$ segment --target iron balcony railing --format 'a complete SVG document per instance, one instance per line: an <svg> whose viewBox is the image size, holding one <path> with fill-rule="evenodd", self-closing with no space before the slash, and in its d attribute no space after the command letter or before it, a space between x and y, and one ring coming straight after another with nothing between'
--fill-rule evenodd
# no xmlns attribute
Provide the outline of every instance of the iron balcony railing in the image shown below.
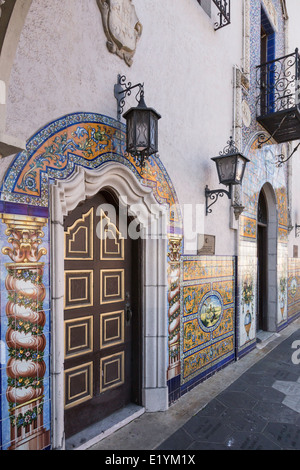
<svg viewBox="0 0 300 470"><path fill-rule="evenodd" d="M257 96L256 105L257 121L279 142L284 142L300 138L300 112L299 114L300 94L299 82L300 76L300 56L297 48L294 53L287 55L265 63L256 67L256 84Z"/></svg>
<svg viewBox="0 0 300 470"><path fill-rule="evenodd" d="M298 49L293 53L265 63L261 65L257 66L257 72L256 79L258 95L257 104L257 116L264 116L275 113L292 109L296 107L299 103L299 96L300 58Z"/></svg>

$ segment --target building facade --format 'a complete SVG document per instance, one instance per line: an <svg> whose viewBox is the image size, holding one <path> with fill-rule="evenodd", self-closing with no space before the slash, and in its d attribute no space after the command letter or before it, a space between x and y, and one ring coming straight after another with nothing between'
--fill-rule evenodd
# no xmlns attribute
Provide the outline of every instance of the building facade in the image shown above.
<svg viewBox="0 0 300 470"><path fill-rule="evenodd" d="M2 0L0 22L0 181L1 358L0 449L65 449L73 436L132 404L141 412L162 411L209 376L253 350L264 333L277 333L300 315L300 264L298 256L297 142L300 138L298 79L300 70L295 19L299 9L296 0L242 0L217 2L209 0L63 0ZM126 122L121 112L135 106L139 90L144 92L146 103L159 111L159 152L149 157L143 167L137 157L126 151ZM225 189L220 186L212 157L230 152L233 147L248 159L242 184L233 186L231 197L209 199L207 190ZM128 94L123 90L138 85Z"/></svg>

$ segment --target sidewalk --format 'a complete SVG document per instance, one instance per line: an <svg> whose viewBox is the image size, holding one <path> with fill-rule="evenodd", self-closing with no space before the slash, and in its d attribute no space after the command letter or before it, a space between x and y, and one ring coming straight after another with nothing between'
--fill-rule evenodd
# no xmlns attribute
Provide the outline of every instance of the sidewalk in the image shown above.
<svg viewBox="0 0 300 470"><path fill-rule="evenodd" d="M298 351L292 348L293 341L300 341L300 318L278 334L273 335L263 342L258 344L257 348L240 360L231 364L211 377L182 397L165 412L155 413L145 413L111 435L92 446L86 445L89 450L147 450L228 449L261 450L300 449L300 365L292 363L292 354ZM300 360L300 350L298 345L299 352L297 356Z"/></svg>

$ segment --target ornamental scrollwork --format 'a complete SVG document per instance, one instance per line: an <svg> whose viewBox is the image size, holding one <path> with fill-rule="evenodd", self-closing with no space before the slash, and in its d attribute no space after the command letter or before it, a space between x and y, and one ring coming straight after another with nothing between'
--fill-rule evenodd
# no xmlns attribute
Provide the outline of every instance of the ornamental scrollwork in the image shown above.
<svg viewBox="0 0 300 470"><path fill-rule="evenodd" d="M38 248L42 242L41 239L44 235L42 228L45 224L47 220L40 218L33 218L32 223L24 221L20 222L12 216L6 214L2 214L1 217L8 227L4 233L9 237L8 241L13 247L6 247L2 248L2 253L10 257L13 262L18 263L33 263L38 262L43 255L47 254L46 248Z"/></svg>
<svg viewBox="0 0 300 470"><path fill-rule="evenodd" d="M168 253L169 260L172 262L179 262L180 260L180 254L181 248L182 238L176 237L171 237L169 240L169 249L170 251Z"/></svg>

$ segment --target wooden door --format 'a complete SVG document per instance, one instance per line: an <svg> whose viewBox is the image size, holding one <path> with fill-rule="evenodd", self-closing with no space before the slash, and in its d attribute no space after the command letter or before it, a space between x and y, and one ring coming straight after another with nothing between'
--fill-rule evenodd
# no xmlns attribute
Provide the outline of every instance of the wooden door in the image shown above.
<svg viewBox="0 0 300 470"><path fill-rule="evenodd" d="M65 361L64 365L65 385L65 432L68 437L99 421L132 401L138 403L140 386L139 339L140 335L139 310L139 289L138 250L134 242L125 238L119 230L119 221L102 209L108 203L112 205L113 201L109 194L99 194L79 205L65 220L65 302L64 309Z"/></svg>
<svg viewBox="0 0 300 470"><path fill-rule="evenodd" d="M267 236L268 230L268 222L267 203L263 192L261 192L259 198L258 206L257 229L257 256L258 260L257 299L257 330L267 330L268 303L268 256L267 258L268 250Z"/></svg>
<svg viewBox="0 0 300 470"><path fill-rule="evenodd" d="M257 239L258 261L258 298L257 321L257 330L266 330L267 308L267 299L268 295L267 288L267 246L266 227L258 224L257 231Z"/></svg>

